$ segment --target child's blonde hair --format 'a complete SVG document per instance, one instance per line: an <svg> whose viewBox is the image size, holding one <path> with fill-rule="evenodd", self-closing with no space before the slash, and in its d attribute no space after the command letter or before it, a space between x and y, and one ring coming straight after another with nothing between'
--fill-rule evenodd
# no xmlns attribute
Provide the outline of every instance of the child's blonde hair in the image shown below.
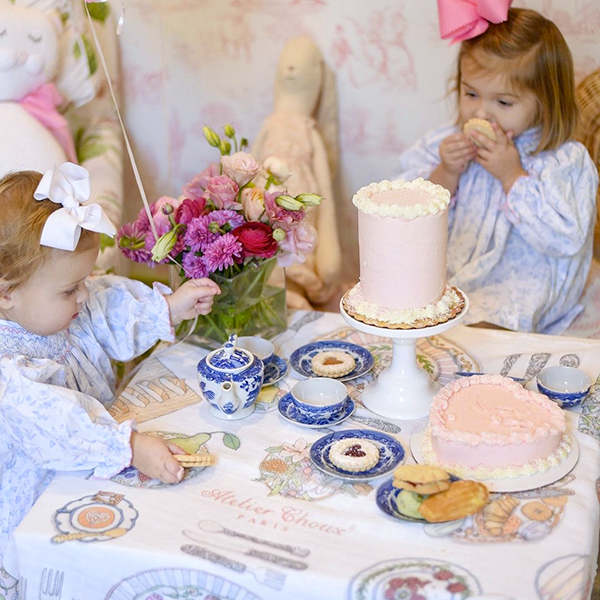
<svg viewBox="0 0 600 600"><path fill-rule="evenodd" d="M491 24L483 34L462 42L459 53L456 84L458 90L461 80L461 62L466 58L474 63L478 68L505 73L514 89L530 91L537 97L538 107L535 124L541 127L541 138L536 152L555 149L565 142L573 139L577 122L577 112L572 55L564 38L554 23L533 10L512 8L508 12L508 19L503 23Z"/></svg>
<svg viewBox="0 0 600 600"><path fill-rule="evenodd" d="M40 173L32 171L24 171L8 174L0 180L0 279L4 281L3 291L9 291L27 282L41 266L51 258L55 252L65 252L42 246L40 242L42 230L49 216L63 206L48 200L36 201L33 195L42 177ZM98 234L82 229L76 252L87 251L98 241Z"/></svg>

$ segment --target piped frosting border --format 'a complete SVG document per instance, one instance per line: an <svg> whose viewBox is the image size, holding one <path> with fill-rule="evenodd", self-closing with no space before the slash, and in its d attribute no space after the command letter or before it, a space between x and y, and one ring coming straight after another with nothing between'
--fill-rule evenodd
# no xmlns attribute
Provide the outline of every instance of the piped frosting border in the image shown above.
<svg viewBox="0 0 600 600"><path fill-rule="evenodd" d="M458 289L448 284L445 288L441 298L436 302L424 307L405 309L391 309L383 307L365 300L359 282L342 296L342 304L347 313L354 318L364 323L391 329L418 329L443 323L457 316L463 309L465 305L465 298Z"/></svg>
<svg viewBox="0 0 600 600"><path fill-rule="evenodd" d="M397 179L392 181L386 180L376 183L372 183L359 189L353 197L352 201L355 206L365 214L373 214L383 217L401 218L405 220L410 220L432 214L436 214L448 207L451 197L450 192L443 187L422 178L418 178L412 181ZM379 204L371 200L375 194L393 190L407 190L422 191L430 197L430 201L426 204L418 203L411 205Z"/></svg>

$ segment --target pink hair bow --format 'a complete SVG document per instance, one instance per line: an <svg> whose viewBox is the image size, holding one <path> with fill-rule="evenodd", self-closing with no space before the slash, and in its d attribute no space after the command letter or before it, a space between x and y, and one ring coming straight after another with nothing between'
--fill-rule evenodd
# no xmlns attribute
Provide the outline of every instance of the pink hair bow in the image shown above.
<svg viewBox="0 0 600 600"><path fill-rule="evenodd" d="M47 219L42 232L40 243L41 245L63 250L73 251L76 247L83 229L114 236L116 232L115 227L104 213L100 204L81 205L90 198L91 191L88 171L84 168L71 162L65 162L59 167L46 171L34 193L34 199L39 200L50 199L53 203L61 204L63 208L55 211Z"/></svg>
<svg viewBox="0 0 600 600"><path fill-rule="evenodd" d="M437 0L438 7L440 34L443 39L452 39L451 44L478 36L487 30L489 23L499 23L507 20L509 8L512 0Z"/></svg>

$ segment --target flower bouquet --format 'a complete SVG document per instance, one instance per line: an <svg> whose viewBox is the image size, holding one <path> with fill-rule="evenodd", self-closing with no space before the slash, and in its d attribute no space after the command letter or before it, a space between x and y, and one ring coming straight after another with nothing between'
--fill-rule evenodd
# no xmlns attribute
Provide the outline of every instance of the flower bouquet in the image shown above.
<svg viewBox="0 0 600 600"><path fill-rule="evenodd" d="M289 196L283 184L292 175L285 162L276 157L269 157L260 166L246 150L247 142L243 137L239 144L233 127L226 125L223 139L209 127L204 127L203 132L209 144L220 151L220 161L211 164L184 186L180 198L165 196L141 209L136 220L124 225L117 234L117 242L124 255L134 261L152 266L159 263L171 263L176 269L180 282L210 276L221 288L221 294L216 296L210 315L198 317L194 332L190 331L190 322L182 324L177 334L197 334L196 341L223 343L231 333L271 337L287 328L285 285L271 285L269 279L276 265L285 267L297 262L303 262L316 244L316 231L305 220L307 208L320 204L321 197L311 193Z"/></svg>

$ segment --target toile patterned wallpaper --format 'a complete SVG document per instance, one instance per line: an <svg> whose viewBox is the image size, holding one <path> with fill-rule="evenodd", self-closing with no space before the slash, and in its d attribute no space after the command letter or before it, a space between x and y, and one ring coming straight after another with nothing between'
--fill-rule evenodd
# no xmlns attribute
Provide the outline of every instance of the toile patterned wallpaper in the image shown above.
<svg viewBox="0 0 600 600"><path fill-rule="evenodd" d="M436 0L279 0L128 0L125 4L125 25L120 38L122 66L122 90L125 121L150 202L162 194L177 195L185 182L217 156L202 137L201 128L206 124L219 128L228 121L251 142L273 107L273 82L279 54L288 38L307 34L318 43L330 68L336 73L339 102L339 131L341 152L337 177L336 200L346 260L345 275L350 280L357 276L356 217L351 195L364 184L394 176L398 154L427 130L453 117L453 99L446 96L448 80L453 73L456 48L439 38ZM577 81L600 66L600 2L596 0L515 0L514 6L533 8L554 21L565 35L574 55ZM126 182L127 214L131 218L142 204L130 171Z"/></svg>

